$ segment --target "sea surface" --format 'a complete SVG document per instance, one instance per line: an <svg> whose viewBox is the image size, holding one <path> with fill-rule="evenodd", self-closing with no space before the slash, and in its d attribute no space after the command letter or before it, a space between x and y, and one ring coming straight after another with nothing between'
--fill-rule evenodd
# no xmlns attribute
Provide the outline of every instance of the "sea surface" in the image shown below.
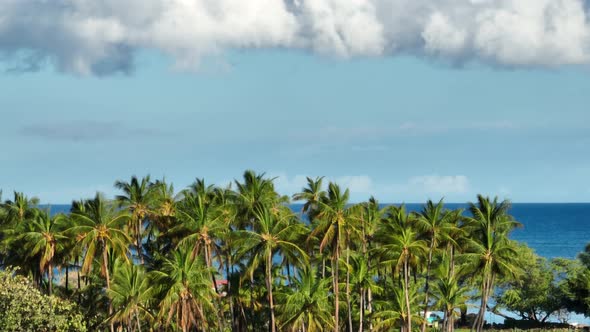
<svg viewBox="0 0 590 332"><path fill-rule="evenodd" d="M523 227L515 230L511 235L512 239L524 242L542 256L548 258L560 257L574 259L579 252L583 251L586 244L590 242L590 203L513 203L510 212L516 220L522 223ZM68 212L71 205L52 205L51 213ZM445 204L448 209L467 208L467 204L449 203ZM408 211L418 211L422 210L422 204L406 204ZM293 210L298 212L302 209L300 204L291 205Z"/></svg>

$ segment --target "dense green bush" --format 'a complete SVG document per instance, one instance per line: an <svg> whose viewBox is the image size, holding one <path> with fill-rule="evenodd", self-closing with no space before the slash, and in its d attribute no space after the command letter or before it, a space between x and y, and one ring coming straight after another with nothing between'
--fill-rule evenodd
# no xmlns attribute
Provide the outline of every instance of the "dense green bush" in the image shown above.
<svg viewBox="0 0 590 332"><path fill-rule="evenodd" d="M86 327L83 321L83 317L79 312L77 307L74 303L57 298L53 296L47 296L40 293L27 278L16 274L11 270L0 271L0 331L87 331Z"/></svg>

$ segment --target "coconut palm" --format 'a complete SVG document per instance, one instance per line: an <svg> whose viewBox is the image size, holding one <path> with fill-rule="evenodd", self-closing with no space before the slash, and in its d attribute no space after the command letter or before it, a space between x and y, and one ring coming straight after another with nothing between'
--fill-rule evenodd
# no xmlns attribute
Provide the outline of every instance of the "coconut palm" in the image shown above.
<svg viewBox="0 0 590 332"><path fill-rule="evenodd" d="M235 181L237 191L236 192L239 218L236 220L238 229L241 229L254 223L256 211L267 207L274 206L280 203L286 202L288 199L277 194L274 188L273 179L266 178L264 173L258 174L250 170L246 170L243 175L243 183Z"/></svg>
<svg viewBox="0 0 590 332"><path fill-rule="evenodd" d="M177 224L177 206L182 197L182 193L175 194L174 188L172 184L168 184L165 180L156 180L151 186L151 190L153 195L153 199L151 212L148 218L149 222L146 229L147 237L146 243L147 249L150 253L158 252L160 253L167 252L173 248L173 244L167 235L170 228Z"/></svg>
<svg viewBox="0 0 590 332"><path fill-rule="evenodd" d="M101 270L101 274L105 277L107 293L110 288L110 277L109 252L115 256L127 259L128 247L131 240L124 229L130 218L129 214L125 211L119 210L115 205L108 202L97 193L94 199L84 201L83 204L77 203L72 205L74 209L71 213L71 219L74 224L66 231L76 237L79 247L84 250L84 256L81 271L84 274L88 274L92 268L94 259L98 254L102 255ZM112 305L109 304L109 315L112 315ZM111 332L115 330L111 322Z"/></svg>
<svg viewBox="0 0 590 332"><path fill-rule="evenodd" d="M192 255L197 256L202 255L206 264L215 291L219 293L216 280L216 272L213 268L213 262L214 256L220 256L221 252L221 248L220 239L226 235L228 227L219 216L216 212L216 207L213 203L214 193L212 186L206 187L203 180L199 180L188 190L184 194L184 199L178 204L177 213L178 224L169 230L169 235L180 238L178 245L192 248ZM220 304L220 311L223 317L223 306ZM222 320L218 324L223 325Z"/></svg>
<svg viewBox="0 0 590 332"><path fill-rule="evenodd" d="M135 265L128 261L117 259L115 263L112 286L107 292L107 294L111 300L114 310L112 317L110 319L112 322L125 324L128 330L132 332L136 330L141 332L142 328L142 321L153 321L153 316L150 310L151 303L154 298L154 290L147 275L142 266Z"/></svg>
<svg viewBox="0 0 590 332"><path fill-rule="evenodd" d="M444 316L442 327L442 330L446 332L452 332L454 329L454 318L459 315L455 310L465 305L469 297L468 296L469 288L460 284L458 280L459 279L457 275L448 276L447 274L439 276L441 277L434 282L432 293L435 300L434 306L443 312Z"/></svg>
<svg viewBox="0 0 590 332"><path fill-rule="evenodd" d="M21 233L20 237L24 243L24 247L27 251L30 257L37 257L39 261L39 268L41 274L47 273L48 283L48 292L51 296L53 292L53 271L56 255L59 251L63 249L66 238L62 233L64 225L65 216L61 214L51 217L48 210L39 210L34 216L26 222L21 229Z"/></svg>
<svg viewBox="0 0 590 332"><path fill-rule="evenodd" d="M381 208L378 201L374 197L370 197L368 201L355 205L352 209L351 218L356 221L360 229L361 253L363 256L363 260L367 262L370 265L371 260L369 254L372 247L372 242L374 239L375 232L380 221L386 210L385 208ZM364 288L366 294L362 294L361 298L366 296L366 309L369 316L372 312L372 308L373 292L371 287ZM371 321L368 327L370 331L374 330ZM369 266L368 271L373 269ZM365 303L365 298L364 298L362 303Z"/></svg>
<svg viewBox="0 0 590 332"><path fill-rule="evenodd" d="M24 247L23 239L21 235L30 219L34 218L38 211L37 205L39 201L37 198L30 198L22 193L15 191L13 200L7 200L0 204L2 211L3 218L0 222L0 259L0 265L7 266L20 266L19 273L31 275L36 284L40 287L42 282L43 275L38 268L38 261L34 259Z"/></svg>
<svg viewBox="0 0 590 332"><path fill-rule="evenodd" d="M380 299L375 301L375 311L372 316L372 320L374 321L374 328L378 331L391 331L396 327L400 328L400 331L406 331L408 321L419 321L420 317L417 315L407 311L407 303L413 304L417 304L418 300L418 294L416 285L410 286L406 294L406 291L394 285L394 280L387 283L384 293L388 295L386 299Z"/></svg>
<svg viewBox="0 0 590 332"><path fill-rule="evenodd" d="M276 331L275 312L273 294L273 279L272 275L273 257L278 253L282 255L287 255L298 258L301 263L306 262L307 258L306 254L296 242L304 236L307 232L303 224L290 222L293 217L292 213L285 208L274 210L263 207L256 210L254 214L256 219L253 230L236 231L236 246L241 248L241 256L249 255L248 268L246 274L252 278L254 271L262 264L265 269L265 280L267 289L269 309L270 329L272 332Z"/></svg>
<svg viewBox="0 0 590 332"><path fill-rule="evenodd" d="M334 331L339 331L339 263L343 245L344 233L350 212L348 208L349 190L347 189L343 192L337 184L333 183L329 183L327 195L319 201L319 211L316 217L317 223L309 236L320 239L319 249L320 255L326 247L330 247L332 254L332 273L334 300L334 323L335 321Z"/></svg>
<svg viewBox="0 0 590 332"><path fill-rule="evenodd" d="M155 197L152 182L151 184L149 175L139 180L136 176L132 176L130 181L126 182L119 180L115 182L115 188L120 189L124 193L121 195L117 195L116 199L120 206L128 209L131 214L128 225L131 235L134 240L138 257L143 265L144 257L142 242L143 242L143 224L145 220L151 213Z"/></svg>
<svg viewBox="0 0 590 332"><path fill-rule="evenodd" d="M303 188L302 192L293 195L293 200L296 201L305 201L305 202L302 208L302 214L306 214L311 223L314 219L319 211L319 202L325 199L326 193L322 187L323 177L317 177L314 179L307 177L307 187Z"/></svg>
<svg viewBox="0 0 590 332"><path fill-rule="evenodd" d="M380 292L381 290L374 277L374 271L372 271L369 265L369 260L361 253L356 253L350 256L350 263L347 267L351 272L351 277L350 281L352 290L358 294L359 306L359 327L358 331L360 332L364 331L364 322L366 317L365 312L365 308L368 308L367 301L367 294L372 294L376 292ZM371 330L372 325L369 323L369 330ZM369 315L372 313L369 309Z"/></svg>
<svg viewBox="0 0 590 332"><path fill-rule="evenodd" d="M497 198L492 199L478 195L478 204L470 203L469 210L472 216L467 219L467 228L470 233L468 241L469 252L462 255L473 273L482 278L480 287L481 295L480 309L471 329L479 331L483 330L484 318L489 298L494 288L495 282L498 277L515 275L518 271L517 263L518 255L515 243L508 238L509 233L520 224L511 217L508 213L510 205L508 201L499 202Z"/></svg>
<svg viewBox="0 0 590 332"><path fill-rule="evenodd" d="M316 269L300 269L293 283L293 288L288 288L283 292L276 295L279 303L277 312L280 312L278 318L280 330L302 331L313 332L323 331L333 329L334 323L331 310L331 304L327 295L330 290L330 280L326 278L320 278Z"/></svg>
<svg viewBox="0 0 590 332"><path fill-rule="evenodd" d="M455 226L452 221L454 216L452 213L448 213L444 208L443 198L436 205L432 200L428 200L420 213L418 213L416 220L416 227L423 233L428 245L428 250L426 266L427 266L425 278L424 297L424 320L421 326L421 331L425 332L427 315L429 307L429 303L431 268L433 255L441 242L450 242L454 241L451 236L454 232Z"/></svg>
<svg viewBox="0 0 590 332"><path fill-rule="evenodd" d="M169 230L169 234L180 238L178 245L187 245L192 248L192 255L195 256L203 254L208 270L213 267L213 255L220 252L218 240L225 233L227 226L217 215L215 211L215 207L212 203L211 198L206 192L194 192L187 192L184 198L177 208L177 217L179 221L178 225Z"/></svg>
<svg viewBox="0 0 590 332"><path fill-rule="evenodd" d="M418 262L427 250L427 245L425 241L419 238L419 233L415 227L416 220L414 215L406 213L404 205L400 207L391 206L388 210L385 218L379 226L377 237L382 245L378 250L384 259L381 263L387 265L392 264L395 268L395 274L401 273L402 277L403 293L405 300L405 305L406 313L403 328L405 332L412 332L412 314L410 294L410 270L418 265ZM392 275L392 279L395 279L395 275Z"/></svg>
<svg viewBox="0 0 590 332"><path fill-rule="evenodd" d="M84 210L73 210L70 217L74 223L67 231L67 232L76 236L80 247L85 249L82 267L82 273L85 274L89 273L92 267L92 263L98 251L102 256L101 274L106 277L107 290L110 286L110 281L108 261L108 254L111 250L122 257L126 257L128 250L128 244L132 241L123 228L130 218L129 213L117 209L115 205L108 202L99 194L97 193L94 199L84 201Z"/></svg>
<svg viewBox="0 0 590 332"><path fill-rule="evenodd" d="M35 212L35 208L39 203L39 199L35 197L30 198L20 192L15 191L13 200L7 200L3 203L1 205L4 211L5 217L4 223L7 224L21 223L27 218L33 216Z"/></svg>
<svg viewBox="0 0 590 332"><path fill-rule="evenodd" d="M208 317L214 316L215 309L212 301L216 296L210 278L210 273L207 269L201 257L192 256L192 248L181 246L171 252L170 258L164 258L161 270L153 272L155 282L159 288L162 298L159 304L159 314L167 326L173 324L184 332L188 331L194 327L203 330L211 329L215 324L210 324Z"/></svg>

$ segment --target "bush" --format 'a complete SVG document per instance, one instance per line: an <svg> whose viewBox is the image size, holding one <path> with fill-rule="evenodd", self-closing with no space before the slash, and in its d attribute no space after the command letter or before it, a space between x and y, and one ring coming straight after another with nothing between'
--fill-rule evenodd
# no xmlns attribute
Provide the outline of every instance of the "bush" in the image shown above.
<svg viewBox="0 0 590 332"><path fill-rule="evenodd" d="M87 330L82 316L78 310L77 305L71 302L63 300L54 296L47 296L40 293L33 285L29 279L19 275L15 275L14 270L10 270L4 271L0 271L0 331L85 331Z"/></svg>

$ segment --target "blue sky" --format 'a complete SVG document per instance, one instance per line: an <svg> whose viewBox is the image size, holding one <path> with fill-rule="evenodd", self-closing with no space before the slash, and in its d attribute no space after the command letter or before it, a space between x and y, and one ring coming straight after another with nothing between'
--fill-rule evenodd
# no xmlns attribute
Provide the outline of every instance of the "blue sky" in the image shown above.
<svg viewBox="0 0 590 332"><path fill-rule="evenodd" d="M278 189L289 194L301 188L305 176L323 175L351 187L353 200L361 200L374 193L381 201L417 202L442 196L457 202L472 200L477 193L504 196L518 202L587 201L590 196L589 116L587 112L590 72L580 68L509 70L477 65L457 68L408 57L332 60L299 52L282 50L235 52L225 57L225 65L190 73L171 70L168 58L152 54L141 55L136 73L103 77L83 77L63 74L49 68L33 73L1 74L0 81L2 119L0 129L2 145L0 182L6 196L14 189L38 196L45 202L62 203L100 191L113 194L112 182L137 174L168 178L180 190L199 176L218 184L240 177L246 168L277 176Z"/></svg>
<svg viewBox="0 0 590 332"><path fill-rule="evenodd" d="M43 202L56 204L91 196L97 190L112 196L115 180L151 174L153 178L167 177L180 190L200 176L215 184L226 184L250 168L276 178L277 189L288 195L301 189L307 176L324 176L351 189L354 202L374 195L383 202L419 202L444 196L450 202L472 201L477 193L508 198L515 202L584 202L590 200L590 138L588 109L590 74L590 8L588 0L250 0L133 0L61 1L11 0L3 2L0 17L0 186L6 199L14 189L40 197Z"/></svg>

